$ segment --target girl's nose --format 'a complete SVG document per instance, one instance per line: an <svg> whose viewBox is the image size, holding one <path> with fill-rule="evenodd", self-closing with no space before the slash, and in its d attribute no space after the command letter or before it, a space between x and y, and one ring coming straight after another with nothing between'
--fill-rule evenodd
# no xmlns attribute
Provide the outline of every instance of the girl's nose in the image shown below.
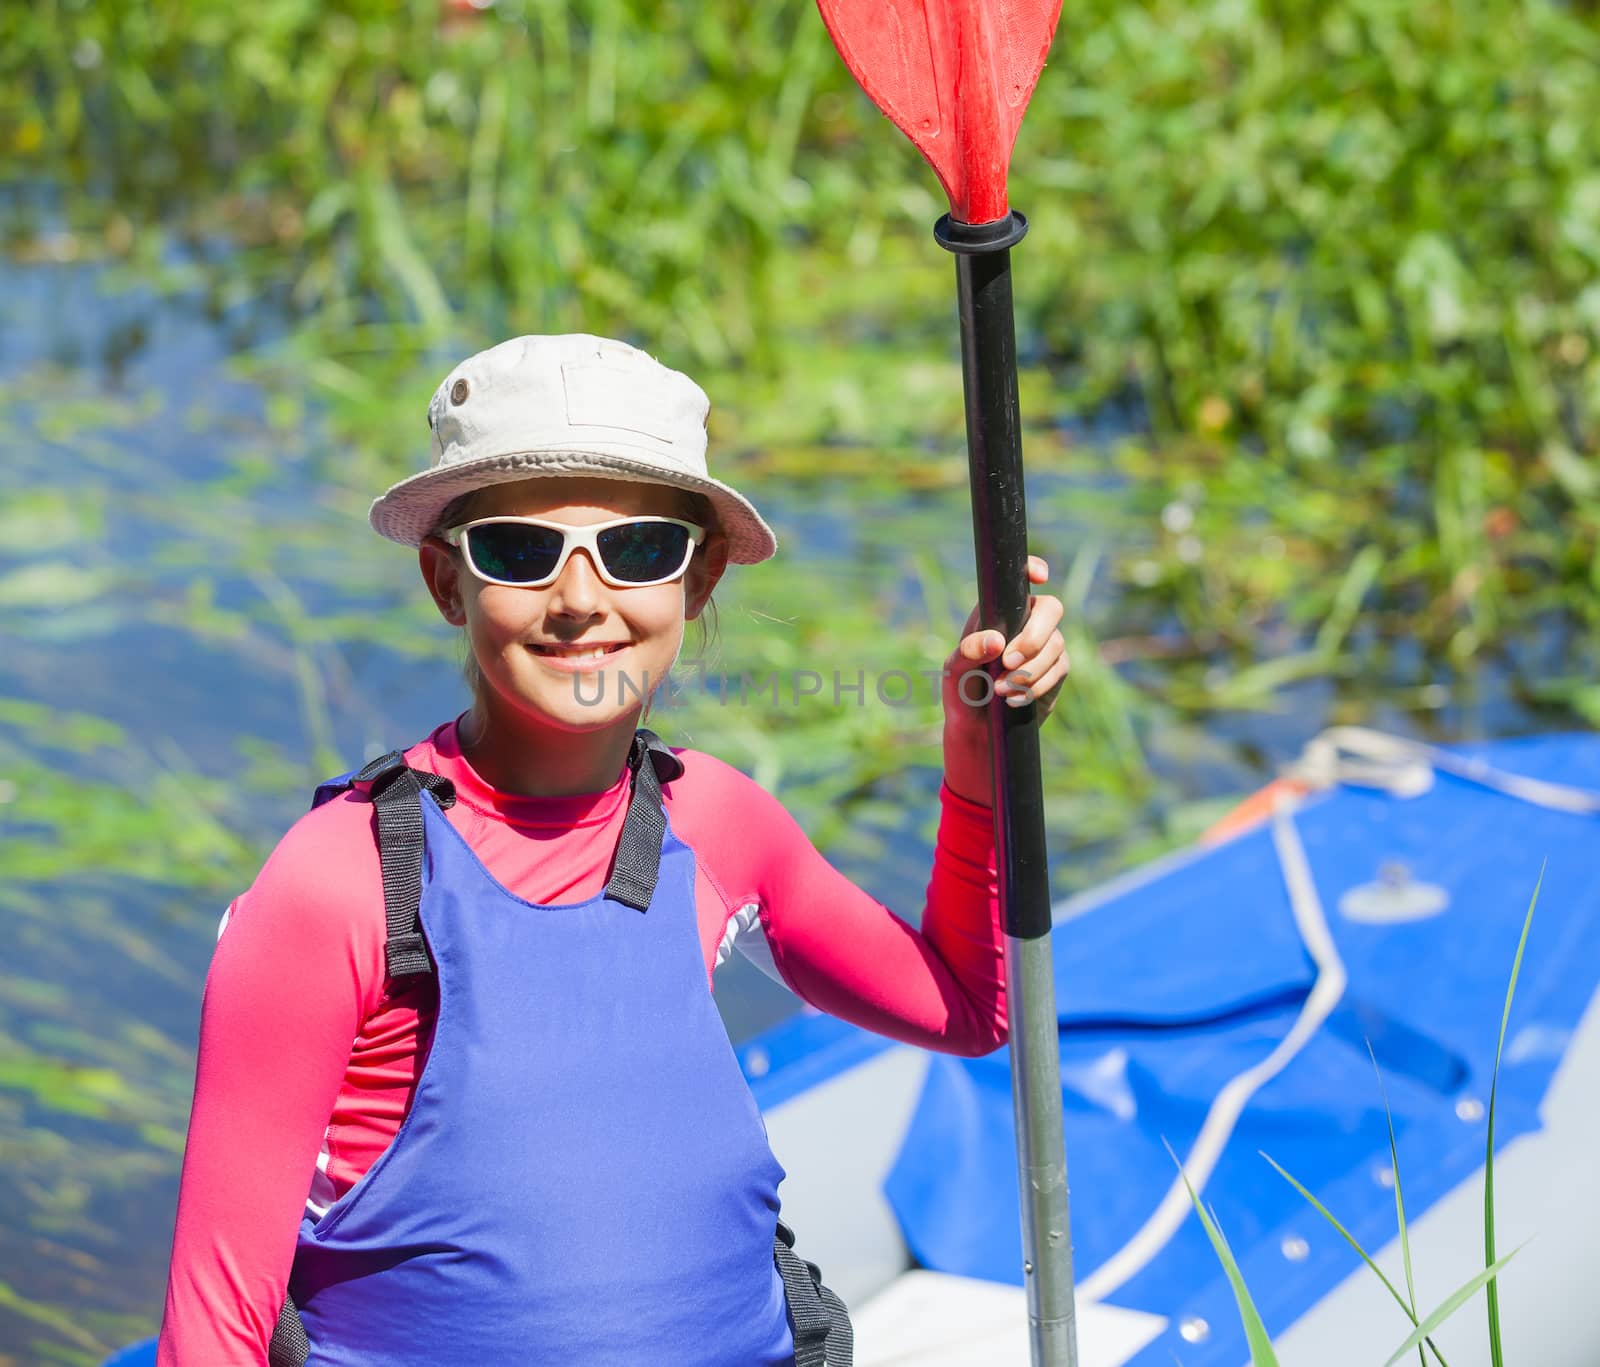
<svg viewBox="0 0 1600 1367"><path fill-rule="evenodd" d="M574 549L556 582L551 587L551 610L577 616L589 616L597 607L605 585L586 549Z"/></svg>

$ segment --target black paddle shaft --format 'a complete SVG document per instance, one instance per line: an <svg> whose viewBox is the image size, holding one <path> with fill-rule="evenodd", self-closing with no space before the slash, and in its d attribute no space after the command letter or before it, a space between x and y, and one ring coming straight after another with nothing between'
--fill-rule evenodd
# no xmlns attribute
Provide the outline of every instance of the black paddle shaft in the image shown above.
<svg viewBox="0 0 1600 1367"><path fill-rule="evenodd" d="M1026 219L1015 211L993 224L965 225L944 215L934 229L937 241L955 254L977 576L981 629L1000 629L1008 644L1021 630L1028 616L1027 531L1009 248L1026 232ZM987 706L1001 894L1007 935L1028 939L1048 934L1051 924L1037 708L1033 701L1013 707L1000 695Z"/></svg>
<svg viewBox="0 0 1600 1367"><path fill-rule="evenodd" d="M1037 706L1031 701L1017 708L995 697L988 704L994 822L1006 940L1006 972L1013 1099L1016 1119L1023 1280L1029 1310L1032 1367L1075 1367L1078 1362L1069 1209L1059 1068ZM1014 211L991 225L964 225L946 216L935 226L935 237L955 255L981 627L1002 630L1008 643L1023 628L1028 611L1026 522L1009 249L1026 233L1026 220Z"/></svg>

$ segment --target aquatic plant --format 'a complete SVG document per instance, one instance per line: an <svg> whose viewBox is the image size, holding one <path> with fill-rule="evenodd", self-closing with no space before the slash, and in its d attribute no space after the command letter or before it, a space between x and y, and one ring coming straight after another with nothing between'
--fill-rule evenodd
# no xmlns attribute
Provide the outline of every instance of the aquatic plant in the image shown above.
<svg viewBox="0 0 1600 1367"><path fill-rule="evenodd" d="M1506 993L1492 1070L1484 1167L1484 1265L1424 1316L1418 1317L1408 1228L1393 1119L1384 1093L1399 1240L1406 1292L1403 1296L1367 1250L1305 1186L1266 1153L1261 1156L1327 1221L1383 1285L1413 1327L1382 1367L1391 1367L1415 1349L1422 1367L1428 1367L1429 1353L1440 1367L1449 1367L1432 1338L1440 1326L1482 1290L1486 1294L1487 1342L1493 1367L1503 1367L1504 1353L1499 1310L1498 1276L1519 1249L1497 1256L1494 1186L1495 1113L1500 1069L1513 1000L1543 877L1542 868L1522 924ZM1278 1367L1277 1356L1249 1289L1213 1210L1202 1204L1180 1163L1184 1184L1210 1243L1222 1264L1235 1297L1251 1353L1252 1367Z"/></svg>

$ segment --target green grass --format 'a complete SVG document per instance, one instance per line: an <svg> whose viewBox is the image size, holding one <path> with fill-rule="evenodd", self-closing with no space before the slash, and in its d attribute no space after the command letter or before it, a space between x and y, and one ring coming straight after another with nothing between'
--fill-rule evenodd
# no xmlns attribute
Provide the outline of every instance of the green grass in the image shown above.
<svg viewBox="0 0 1600 1367"><path fill-rule="evenodd" d="M1264 1152L1261 1156L1303 1197L1358 1254L1412 1323L1412 1330L1382 1365L1391 1367L1414 1350L1425 1367L1429 1351L1440 1367L1448 1367L1431 1336L1480 1290L1486 1291L1488 1348L1494 1367L1503 1367L1504 1360L1498 1298L1498 1275L1519 1250L1496 1257L1494 1191L1494 1118L1500 1064L1516 986L1544 875L1542 867L1522 925L1503 1008L1490 1092L1484 1174L1484 1266L1440 1302L1431 1312L1419 1320L1416 1307L1409 1236L1392 1115L1380 1072L1377 1077L1383 1097L1395 1183L1396 1211L1406 1290L1404 1296L1347 1228L1296 1178ZM1203 1206L1179 1163L1179 1168L1197 1214L1227 1276L1236 1299L1254 1367L1277 1367L1277 1357L1241 1272L1213 1212Z"/></svg>
<svg viewBox="0 0 1600 1367"><path fill-rule="evenodd" d="M1189 1196L1206 1234L1224 1270L1235 1298L1250 1351L1253 1367L1278 1367L1278 1360L1260 1315L1256 1308L1240 1269L1213 1212L1202 1205L1180 1162L1179 1169ZM1168 1152L1178 1162L1169 1145Z"/></svg>
<svg viewBox="0 0 1600 1367"><path fill-rule="evenodd" d="M1543 866L1523 926L1513 964L1498 1037L1487 1124L1484 1193L1484 1232L1486 1265L1496 1265L1494 1184L1493 1179L1495 1104L1500 1064L1515 990L1544 872ZM1492 1279L1487 1283L1486 1296L1489 1343L1494 1367L1503 1367L1503 1354L1497 1285Z"/></svg>

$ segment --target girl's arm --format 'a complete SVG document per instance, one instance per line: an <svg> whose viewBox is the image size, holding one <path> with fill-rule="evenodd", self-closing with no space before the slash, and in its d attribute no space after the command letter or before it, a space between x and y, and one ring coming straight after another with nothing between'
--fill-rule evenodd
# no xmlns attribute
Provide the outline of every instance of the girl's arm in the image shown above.
<svg viewBox="0 0 1600 1367"><path fill-rule="evenodd" d="M285 1292L300 1223L321 1143L372 988L373 955L381 956L381 916L357 917L353 909L372 907L373 883L382 888L370 831L370 807L335 802L302 819L278 846L249 892L235 901L214 953L204 990L194 1099L182 1172L158 1367L262 1367Z"/></svg>
<svg viewBox="0 0 1600 1367"><path fill-rule="evenodd" d="M1012 678L995 692L1033 698L1041 722L1050 712L1070 665L1058 627L1063 606L1055 596L1035 595L1020 633L1008 643L1000 631L976 632L976 606L946 667L943 686L945 779L940 792L941 816L919 932L828 865L778 801L736 770L720 765L727 788L698 825L718 867L729 870L736 888L754 890L767 943L781 976L803 999L822 1010L891 1037L945 1052L974 1055L992 1051L1007 1039L1003 934L990 796L988 724L984 708L986 684L961 681L997 659ZM1041 584L1048 573L1044 560L1030 556L1028 579Z"/></svg>
<svg viewBox="0 0 1600 1367"><path fill-rule="evenodd" d="M990 811L940 785L941 816L920 931L913 927L829 864L778 800L731 767L725 780L741 818L735 826L724 816L712 857L754 895L773 962L786 983L809 1004L850 1022L906 1042L949 1053L979 1056L1005 1043L1007 1027L998 889Z"/></svg>

